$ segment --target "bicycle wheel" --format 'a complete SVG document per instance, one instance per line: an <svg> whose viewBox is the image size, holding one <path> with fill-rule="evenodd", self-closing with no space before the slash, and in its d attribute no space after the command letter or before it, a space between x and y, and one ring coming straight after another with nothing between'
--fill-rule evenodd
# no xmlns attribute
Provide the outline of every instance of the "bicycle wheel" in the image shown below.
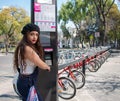
<svg viewBox="0 0 120 101"><path fill-rule="evenodd" d="M68 74L68 78L69 76L70 80L71 78L74 83L77 89L78 89L82 88L85 84L85 77L83 73L79 71L75 70L72 70L71 73Z"/></svg>
<svg viewBox="0 0 120 101"><path fill-rule="evenodd" d="M90 61L88 65L87 66L89 71L91 72L95 72L99 69L95 68L98 67L95 61Z"/></svg>
<svg viewBox="0 0 120 101"><path fill-rule="evenodd" d="M101 67L102 63L100 58L96 58L92 61L94 61L96 65L95 68L98 69Z"/></svg>
<svg viewBox="0 0 120 101"><path fill-rule="evenodd" d="M90 61L89 63L88 70L91 72L97 72L97 71L100 67L100 63L99 62L95 60L96 61Z"/></svg>
<svg viewBox="0 0 120 101"><path fill-rule="evenodd" d="M96 65L95 66L96 69L98 70L100 68L102 64L100 60L94 59L96 60L94 60Z"/></svg>
<svg viewBox="0 0 120 101"><path fill-rule="evenodd" d="M105 62L106 58L105 56L102 56L102 64Z"/></svg>
<svg viewBox="0 0 120 101"><path fill-rule="evenodd" d="M58 96L64 99L69 99L73 98L76 94L76 88L74 84L69 78L65 77L61 77L59 78L58 79Z"/></svg>

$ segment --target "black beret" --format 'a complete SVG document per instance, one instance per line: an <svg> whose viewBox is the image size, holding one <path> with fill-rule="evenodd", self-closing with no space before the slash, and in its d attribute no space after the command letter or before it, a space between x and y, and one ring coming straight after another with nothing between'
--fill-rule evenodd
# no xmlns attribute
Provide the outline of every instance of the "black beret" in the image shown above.
<svg viewBox="0 0 120 101"><path fill-rule="evenodd" d="M26 34L28 33L26 32L37 31L40 35L40 28L36 25L31 23L27 23L29 24L26 24L23 28L21 32L23 35Z"/></svg>

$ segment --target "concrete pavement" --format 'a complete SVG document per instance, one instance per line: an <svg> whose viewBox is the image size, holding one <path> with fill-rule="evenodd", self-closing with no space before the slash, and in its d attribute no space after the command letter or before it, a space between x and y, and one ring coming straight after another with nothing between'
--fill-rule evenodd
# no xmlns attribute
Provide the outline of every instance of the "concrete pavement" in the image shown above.
<svg viewBox="0 0 120 101"><path fill-rule="evenodd" d="M13 73L14 75L13 70L13 65L12 67L13 59L13 55L11 54L6 55L5 53L0 53L0 101L20 101L18 97L15 93L13 89L12 83L13 77Z"/></svg>
<svg viewBox="0 0 120 101"><path fill-rule="evenodd" d="M111 55L97 72L93 73L86 71L86 82L85 86L81 89L77 90L77 93L75 97L69 100L70 101L119 101L120 97L119 95L120 93L120 53L115 53ZM20 101L20 100L13 90L12 85L13 73L11 65L12 62L10 61L6 64L7 61L4 62L4 58L5 60L7 59L11 59L12 55L8 55L8 56L9 57L5 58L6 57L3 53L2 56L0 53L0 68L1 66L0 73L0 101ZM59 101L66 101L66 100L59 98ZM4 69L3 67L4 65Z"/></svg>

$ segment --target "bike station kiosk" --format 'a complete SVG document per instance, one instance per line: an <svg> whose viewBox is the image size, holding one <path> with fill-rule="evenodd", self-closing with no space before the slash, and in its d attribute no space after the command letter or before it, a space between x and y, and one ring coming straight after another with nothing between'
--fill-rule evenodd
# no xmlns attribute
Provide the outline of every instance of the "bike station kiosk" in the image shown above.
<svg viewBox="0 0 120 101"><path fill-rule="evenodd" d="M40 28L40 40L43 47L44 55L44 61L51 67L51 71L50 72L43 70L39 69L39 72L37 80L37 85L38 91L43 99L43 101L57 101L57 74L58 70L57 57L57 37L56 14L56 4L55 0L31 0L32 4L31 18L32 22L39 26Z"/></svg>

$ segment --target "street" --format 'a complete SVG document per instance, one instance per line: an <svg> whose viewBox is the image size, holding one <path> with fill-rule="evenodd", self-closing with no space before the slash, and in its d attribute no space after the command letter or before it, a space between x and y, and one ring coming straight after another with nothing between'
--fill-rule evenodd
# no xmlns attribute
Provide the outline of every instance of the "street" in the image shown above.
<svg viewBox="0 0 120 101"><path fill-rule="evenodd" d="M0 54L0 101L19 101L19 99L17 95L15 93L13 89L12 82L14 73L13 68L13 63L12 65L13 61L13 55L11 54L6 55L1 53Z"/></svg>
<svg viewBox="0 0 120 101"><path fill-rule="evenodd" d="M75 97L69 100L70 101L119 101L120 99L120 95L119 97L120 91L120 53L113 53L106 61L102 66L97 72L90 73L89 71L86 71L86 82L85 86L81 89L77 90L77 93ZM13 56L12 54L8 54L7 56L4 54L0 53L0 101L21 101L15 93L12 86L12 82L14 71L13 73L13 68L12 64ZM66 101L66 100L59 98L59 101Z"/></svg>

